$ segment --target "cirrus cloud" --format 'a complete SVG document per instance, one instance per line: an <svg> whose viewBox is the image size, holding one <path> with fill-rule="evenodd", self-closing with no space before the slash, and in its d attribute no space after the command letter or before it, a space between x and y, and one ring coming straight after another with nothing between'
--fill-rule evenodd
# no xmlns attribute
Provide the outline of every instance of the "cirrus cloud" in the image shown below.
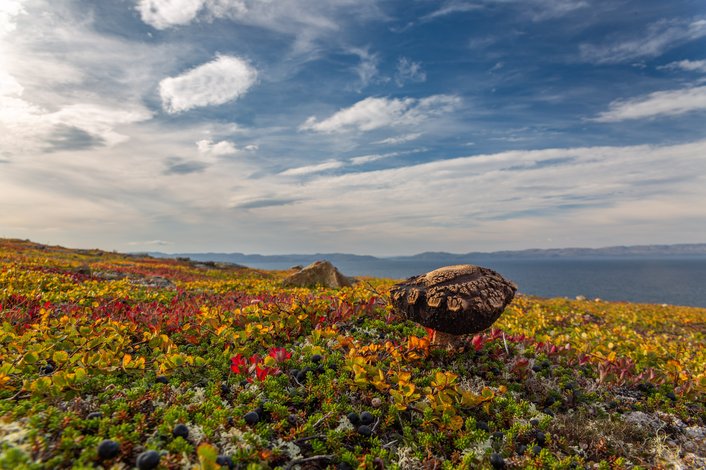
<svg viewBox="0 0 706 470"><path fill-rule="evenodd" d="M233 56L222 55L211 61L201 65L178 76L165 78L160 82L159 89L164 110L172 114L189 110L198 107L223 104L236 99L245 94L256 82L258 73L256 69L244 60Z"/></svg>
<svg viewBox="0 0 706 470"><path fill-rule="evenodd" d="M320 121L314 116L309 117L300 127L301 130L308 130L325 133L331 133L342 132L350 130L369 131L381 128L394 126L416 124L426 119L448 113L460 105L462 99L453 95L433 95L422 99L408 98L383 98L369 97L356 103L350 107L340 110L329 117Z"/></svg>
<svg viewBox="0 0 706 470"><path fill-rule="evenodd" d="M694 111L706 110L706 86L700 86L673 90L654 92L646 96L639 97L629 100L620 100L610 103L609 110L600 114L592 120L599 122L615 122L632 119L648 118L658 116L674 116Z"/></svg>

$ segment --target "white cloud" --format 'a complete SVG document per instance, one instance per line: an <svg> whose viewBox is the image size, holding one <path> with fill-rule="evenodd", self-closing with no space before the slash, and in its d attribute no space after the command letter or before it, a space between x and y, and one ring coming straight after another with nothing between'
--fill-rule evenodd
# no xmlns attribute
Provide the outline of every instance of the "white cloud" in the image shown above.
<svg viewBox="0 0 706 470"><path fill-rule="evenodd" d="M306 175L323 172L328 170L335 169L343 167L345 163L341 161L332 160L318 164L310 165L294 168L289 169L282 172L279 174L286 176L299 176Z"/></svg>
<svg viewBox="0 0 706 470"><path fill-rule="evenodd" d="M412 61L405 57L399 57L397 65L397 71L395 77L395 81L400 88L407 82L426 82L426 73L423 69L421 63Z"/></svg>
<svg viewBox="0 0 706 470"><path fill-rule="evenodd" d="M161 240L149 240L147 241L138 241L128 242L129 247L130 246L166 246L171 245L174 243L173 242Z"/></svg>
<svg viewBox="0 0 706 470"><path fill-rule="evenodd" d="M451 0L443 3L439 8L425 16L421 18L424 21L430 20L456 13L460 13L478 10L483 8L483 6L477 2L462 1L456 0Z"/></svg>
<svg viewBox="0 0 706 470"><path fill-rule="evenodd" d="M407 98L380 98L370 97L356 103L348 108L342 109L322 121L313 116L308 118L300 127L301 130L310 130L325 133L343 132L349 130L369 131L385 127L418 124L426 119L450 112L462 102L459 97L451 95L434 95L423 99Z"/></svg>
<svg viewBox="0 0 706 470"><path fill-rule="evenodd" d="M347 51L359 57L360 61L358 65L354 69L359 78L361 87L366 87L377 78L379 78L379 72L378 68L379 58L377 54L372 53L366 48L349 48Z"/></svg>
<svg viewBox="0 0 706 470"><path fill-rule="evenodd" d="M87 150L102 146L114 146L129 138L124 127L151 119L153 114L144 103L145 91L152 88L162 69L185 54L189 47L150 44L99 33L94 29L95 19L92 12L64 2L35 0L30 2L0 2L0 136L0 155L24 155L62 150Z"/></svg>
<svg viewBox="0 0 706 470"><path fill-rule="evenodd" d="M423 135L422 133L411 133L392 137L390 137L373 143L377 144L395 145L412 141L417 139Z"/></svg>
<svg viewBox="0 0 706 470"><path fill-rule="evenodd" d="M231 155L238 153L238 149L233 142L225 140L214 143L212 140L201 140L196 143L199 154L210 157L215 157Z"/></svg>
<svg viewBox="0 0 706 470"><path fill-rule="evenodd" d="M706 86L701 86L674 90L654 92L649 95L628 100L615 101L610 104L609 110L600 114L592 120L599 122L614 122L632 119L639 119L660 116L673 116L695 111L706 110Z"/></svg>
<svg viewBox="0 0 706 470"><path fill-rule="evenodd" d="M706 20L693 20L689 21L677 20L664 20L650 25L644 35L637 38L615 39L603 45L585 44L580 44L580 54L583 60L596 63L617 63L631 61L640 58L660 56L663 52L681 44L706 36Z"/></svg>
<svg viewBox="0 0 706 470"><path fill-rule="evenodd" d="M657 67L658 69L675 70L694 71L699 72L706 73L706 60L697 60L693 61L689 60L680 60L682 61L677 61L661 66Z"/></svg>
<svg viewBox="0 0 706 470"><path fill-rule="evenodd" d="M144 22L158 29L165 29L174 26L187 24L195 18L204 5L204 0L139 0L137 7Z"/></svg>
<svg viewBox="0 0 706 470"><path fill-rule="evenodd" d="M197 107L223 104L238 98L247 92L254 84L257 78L257 70L244 60L236 57L223 55L178 76L165 78L161 81L159 86L163 107L168 113L179 113Z"/></svg>
<svg viewBox="0 0 706 470"><path fill-rule="evenodd" d="M385 17L374 0L332 0L318 3L313 7L309 0L279 0L275 2L258 0L139 0L138 9L144 22L158 29L163 29L184 25L200 17L208 21L215 19L227 19L237 23L260 27L279 33L295 37L293 48L297 52L306 52L316 48L315 44L322 38L330 38L340 31L346 22L373 19L381 19Z"/></svg>
<svg viewBox="0 0 706 470"><path fill-rule="evenodd" d="M568 14L576 10L588 7L589 3L584 0L476 0L472 1L462 0L446 0L438 9L420 19L424 21L432 20L437 18L459 13L470 12L490 7L491 8L498 4L505 6L509 4L516 6L521 9L523 16L528 16L534 21L540 21L560 17Z"/></svg>

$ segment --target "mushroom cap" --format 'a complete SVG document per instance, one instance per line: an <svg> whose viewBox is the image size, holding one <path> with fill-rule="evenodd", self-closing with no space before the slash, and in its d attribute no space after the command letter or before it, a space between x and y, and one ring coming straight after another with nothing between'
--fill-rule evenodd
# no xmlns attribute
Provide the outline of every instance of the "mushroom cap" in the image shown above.
<svg viewBox="0 0 706 470"><path fill-rule="evenodd" d="M407 318L429 328L446 333L458 335L474 333L484 330L494 323L514 297L517 286L491 269L472 265L454 265L440 268L425 274L409 278L405 281L394 286L390 291L393 307Z"/></svg>

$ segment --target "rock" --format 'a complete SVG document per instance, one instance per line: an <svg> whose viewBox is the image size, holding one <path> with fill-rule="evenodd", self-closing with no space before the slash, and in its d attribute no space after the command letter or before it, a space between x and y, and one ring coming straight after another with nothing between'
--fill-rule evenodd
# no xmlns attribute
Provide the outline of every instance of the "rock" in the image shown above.
<svg viewBox="0 0 706 470"><path fill-rule="evenodd" d="M587 298L583 295L577 295L575 298L575 300L580 301L585 301L586 299Z"/></svg>
<svg viewBox="0 0 706 470"><path fill-rule="evenodd" d="M408 319L434 330L451 335L461 335L479 332L487 328L495 322L513 298L517 289L516 285L490 269L471 265L456 265L437 269L426 274L410 278L404 282L394 286L390 291L393 307Z"/></svg>
<svg viewBox="0 0 706 470"><path fill-rule="evenodd" d="M347 287L352 285L352 280L339 272L330 262L324 260L322 261L317 261L299 271L284 279L282 283L283 287L312 287L321 286L327 288L338 288Z"/></svg>
<svg viewBox="0 0 706 470"><path fill-rule="evenodd" d="M289 268L291 270L297 271L301 271L303 268L303 266L301 265L295 265Z"/></svg>

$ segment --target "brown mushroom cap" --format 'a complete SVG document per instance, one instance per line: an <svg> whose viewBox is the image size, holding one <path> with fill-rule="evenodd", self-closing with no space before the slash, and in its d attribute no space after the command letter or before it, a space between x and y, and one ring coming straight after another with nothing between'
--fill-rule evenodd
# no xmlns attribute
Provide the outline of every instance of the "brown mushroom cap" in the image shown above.
<svg viewBox="0 0 706 470"><path fill-rule="evenodd" d="M401 283L394 285L390 292L392 303L395 309L407 318L429 328L446 333L457 335L474 333L484 330L494 323L514 297L517 286L490 269L472 265L456 265L440 268L423 275L412 277Z"/></svg>

